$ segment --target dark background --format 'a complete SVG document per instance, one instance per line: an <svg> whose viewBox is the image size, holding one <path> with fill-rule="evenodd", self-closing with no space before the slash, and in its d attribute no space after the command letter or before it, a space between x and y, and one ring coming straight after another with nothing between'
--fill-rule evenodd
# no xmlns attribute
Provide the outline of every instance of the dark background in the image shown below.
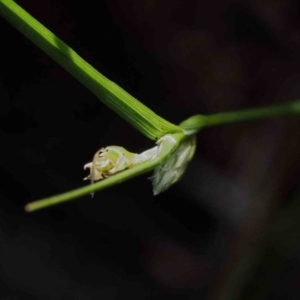
<svg viewBox="0 0 300 300"><path fill-rule="evenodd" d="M118 299L245 299L300 299L300 186L300 118L293 117L264 121L243 122L204 130L198 134L198 145L195 157L182 180L167 191L153 198L148 174L96 194L93 199L87 196L71 202L31 214L24 213L24 205L31 201L83 186L82 178L88 174L82 169L100 147L119 144L134 152L140 152L154 145L105 106L91 93L0 17L1 44L0 49L0 174L1 178L0 225L0 300L47 299L109 300ZM300 97L300 13L297 0L221 1L169 1L147 0L84 1L50 0L37 1L17 0L19 4L69 45L98 70L125 89L167 120L178 123L193 114L206 114L287 102Z"/></svg>

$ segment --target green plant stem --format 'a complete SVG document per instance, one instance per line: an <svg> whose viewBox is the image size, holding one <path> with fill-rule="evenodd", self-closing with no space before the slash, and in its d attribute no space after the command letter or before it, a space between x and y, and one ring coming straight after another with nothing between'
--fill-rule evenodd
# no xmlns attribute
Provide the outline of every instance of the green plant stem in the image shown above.
<svg viewBox="0 0 300 300"><path fill-rule="evenodd" d="M11 0L0 0L0 15L2 16L53 59L77 79L99 98L103 102L143 134L150 139L155 140L169 133L179 132L181 129L156 114L116 84L101 74L84 60L72 49L55 35L35 19L17 4ZM5 40L2 37L2 48L5 44ZM100 29L95 29L98 33ZM97 38L101 40L101 35ZM102 33L105 34L104 28Z"/></svg>
<svg viewBox="0 0 300 300"><path fill-rule="evenodd" d="M25 206L25 211L31 212L66 202L74 200L77 198L87 195L96 191L103 190L117 184L119 184L131 178L150 171L161 163L159 159L155 159L147 162L145 164L139 165L135 167L118 173L101 181L76 189L57 195L38 200L30 203Z"/></svg>
<svg viewBox="0 0 300 300"><path fill-rule="evenodd" d="M295 101L284 104L265 107L255 108L236 111L220 113L205 116L203 115L195 115L182 122L179 126L186 131L191 133L195 133L204 127L211 127L224 124L250 120L263 119L296 115L300 115L300 101Z"/></svg>

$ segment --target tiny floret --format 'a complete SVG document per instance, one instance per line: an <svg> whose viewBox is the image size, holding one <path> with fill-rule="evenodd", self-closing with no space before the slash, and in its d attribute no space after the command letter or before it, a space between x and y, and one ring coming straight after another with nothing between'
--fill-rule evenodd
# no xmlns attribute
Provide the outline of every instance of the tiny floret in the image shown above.
<svg viewBox="0 0 300 300"><path fill-rule="evenodd" d="M84 169L90 169L90 173L84 180L90 179L92 182L100 180L110 176L116 173L124 170L133 166L135 159L137 154L132 153L128 152L125 148L117 146L108 146L110 147L103 148L96 152L92 162L88 163L84 166Z"/></svg>
<svg viewBox="0 0 300 300"><path fill-rule="evenodd" d="M92 185L96 181L112 176L117 173L136 166L145 164L148 162L152 164L152 171L154 168L154 175L152 178L154 196L167 189L179 180L185 171L189 162L194 155L196 144L195 136L190 136L178 142L174 136L170 134L168 134L158 140L156 146L139 154L129 152L125 148L117 146L111 146L103 148L96 152L92 162L88 163L84 166L84 169L89 169L90 173L84 180L91 180Z"/></svg>

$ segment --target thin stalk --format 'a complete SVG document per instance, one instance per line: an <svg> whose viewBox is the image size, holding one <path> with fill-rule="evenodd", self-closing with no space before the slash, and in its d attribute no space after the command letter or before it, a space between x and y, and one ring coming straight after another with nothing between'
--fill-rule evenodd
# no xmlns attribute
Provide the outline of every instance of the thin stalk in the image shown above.
<svg viewBox="0 0 300 300"><path fill-rule="evenodd" d="M295 101L284 104L264 107L241 110L229 112L219 113L203 116L205 115L195 115L182 122L179 126L184 129L188 133L195 133L204 127L211 127L224 124L245 121L260 119L264 119L296 115L300 115L300 101Z"/></svg>
<svg viewBox="0 0 300 300"><path fill-rule="evenodd" d="M161 163L161 159L157 158L146 162L133 168L125 170L103 180L95 183L60 194L42 199L32 202L26 205L24 209L28 212L31 212L66 202L71 201L83 196L93 193L93 192L103 190L110 187L121 183L131 178L150 171L154 169L158 165Z"/></svg>

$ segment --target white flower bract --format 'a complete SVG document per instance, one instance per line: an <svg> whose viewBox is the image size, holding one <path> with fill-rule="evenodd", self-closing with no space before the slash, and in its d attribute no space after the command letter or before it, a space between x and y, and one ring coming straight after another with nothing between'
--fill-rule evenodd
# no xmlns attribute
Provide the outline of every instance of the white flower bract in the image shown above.
<svg viewBox="0 0 300 300"><path fill-rule="evenodd" d="M154 171L154 176L152 177L153 183L153 190L154 196L166 190L180 179L184 173L187 167L195 152L196 144L196 140L195 136L191 136L180 143L177 149L174 150Z"/></svg>

